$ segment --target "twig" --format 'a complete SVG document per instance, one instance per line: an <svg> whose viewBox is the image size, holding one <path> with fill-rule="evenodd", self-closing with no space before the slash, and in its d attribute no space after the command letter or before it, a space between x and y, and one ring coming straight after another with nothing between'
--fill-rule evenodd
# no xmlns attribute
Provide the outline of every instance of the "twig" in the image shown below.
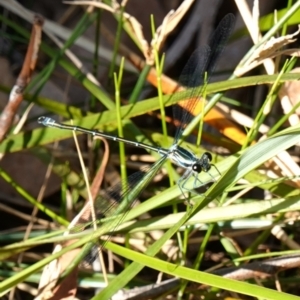
<svg viewBox="0 0 300 300"><path fill-rule="evenodd" d="M23 99L23 95L24 91L31 79L32 74L35 68L37 60L39 47L41 40L42 29L43 23L43 18L37 14L34 19L30 40L26 55L22 69L16 82L10 93L9 100L0 117L0 142L4 140L5 136L10 128L13 122L14 118L21 103Z"/></svg>

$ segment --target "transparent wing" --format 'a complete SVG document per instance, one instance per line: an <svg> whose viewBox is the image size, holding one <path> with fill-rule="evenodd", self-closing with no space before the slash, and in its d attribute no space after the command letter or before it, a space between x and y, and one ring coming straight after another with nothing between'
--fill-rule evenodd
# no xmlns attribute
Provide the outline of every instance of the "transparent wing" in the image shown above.
<svg viewBox="0 0 300 300"><path fill-rule="evenodd" d="M106 232L113 233L122 222L126 215L133 206L135 202L142 192L151 181L157 172L162 166L166 160L166 156L163 156L150 167L145 168L141 171L135 173L128 177L128 178L125 182L123 181L108 189L100 193L95 202L95 212L97 220L97 226L105 226ZM90 254L87 256L86 261L91 264L95 259L98 251L92 249ZM106 240L100 242L100 247L102 247L110 238L109 234ZM92 220L89 226L93 227ZM105 222L101 221L104 218L106 218ZM121 218L117 216L121 214Z"/></svg>
<svg viewBox="0 0 300 300"><path fill-rule="evenodd" d="M209 41L209 46L201 47L194 52L189 59L182 72L179 79L179 83L188 88L184 97L186 100L181 103L181 105L173 105L173 113L174 121L178 124L174 140L175 145L181 137L184 130L194 117L193 111L202 94L203 90L198 91L199 86L203 85L205 73L206 73L206 80L209 82L210 76L214 69L217 61L221 54L234 26L235 18L233 14L228 14L223 18Z"/></svg>

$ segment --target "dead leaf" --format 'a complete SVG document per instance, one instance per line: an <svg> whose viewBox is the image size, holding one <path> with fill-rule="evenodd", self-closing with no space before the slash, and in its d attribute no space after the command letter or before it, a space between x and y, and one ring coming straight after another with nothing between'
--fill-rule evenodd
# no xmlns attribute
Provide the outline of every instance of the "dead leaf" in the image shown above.
<svg viewBox="0 0 300 300"><path fill-rule="evenodd" d="M292 34L291 34L276 38L272 37L270 40L263 44L255 51L250 59L249 59L247 64L240 68L235 70L234 74L239 77L260 65L267 59L276 57L280 55L291 55L298 56L300 52L294 49L278 51L281 48L287 45L296 41L297 40L293 38L300 33L300 25L298 30Z"/></svg>
<svg viewBox="0 0 300 300"><path fill-rule="evenodd" d="M154 45L157 51L159 51L168 35L172 32L186 13L192 4L196 0L185 0L178 8L176 11L172 10L166 15L163 21L161 26L158 27L154 36L150 44L148 42L145 38L143 31L143 27L137 19L131 15L125 12L122 13L124 20L131 29L131 32L139 44L139 47L142 51L148 65L154 65ZM101 2L95 1L78 1L64 1L64 3L75 5L88 5L104 9L112 13L116 14L121 12L122 6L118 4L119 3L113 0L112 7L105 4ZM126 4L128 1L123 1L121 5Z"/></svg>
<svg viewBox="0 0 300 300"><path fill-rule="evenodd" d="M296 41L297 40L293 38L300 33L300 25L298 29L295 33L276 38L273 37L268 41L256 50L253 56L254 60L261 60L267 58L268 58L273 55L279 49L287 45Z"/></svg>
<svg viewBox="0 0 300 300"><path fill-rule="evenodd" d="M152 48L156 43L157 50L160 50L164 42L167 37L176 27L182 18L186 13L189 9L192 4L193 4L194 0L186 0L178 7L176 11L172 10L167 14L162 23L162 25L157 28L156 33L154 37L151 42Z"/></svg>

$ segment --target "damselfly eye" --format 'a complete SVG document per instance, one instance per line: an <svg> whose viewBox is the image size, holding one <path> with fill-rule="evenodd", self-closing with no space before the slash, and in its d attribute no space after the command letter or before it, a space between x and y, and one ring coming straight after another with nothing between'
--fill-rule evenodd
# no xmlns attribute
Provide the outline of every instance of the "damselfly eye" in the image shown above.
<svg viewBox="0 0 300 300"><path fill-rule="evenodd" d="M197 173L199 174L202 170L202 168L200 164L199 163L196 163L192 166L192 170Z"/></svg>
<svg viewBox="0 0 300 300"><path fill-rule="evenodd" d="M203 157L206 157L210 162L212 160L212 156L211 153L207 152L206 151L203 155Z"/></svg>

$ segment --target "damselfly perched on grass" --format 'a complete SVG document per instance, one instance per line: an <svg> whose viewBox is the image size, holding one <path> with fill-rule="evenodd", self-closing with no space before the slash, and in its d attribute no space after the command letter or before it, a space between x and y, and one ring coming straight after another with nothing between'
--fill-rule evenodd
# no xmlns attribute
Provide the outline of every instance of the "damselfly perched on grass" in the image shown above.
<svg viewBox="0 0 300 300"><path fill-rule="evenodd" d="M202 172L206 172L214 179L213 175L210 172L214 166L211 162L212 156L209 152L205 152L199 159L193 152L179 145L179 142L187 125L191 122L194 116L193 112L203 92L203 87L199 90L199 86L203 86L203 82L207 83L223 50L226 42L234 26L234 15L228 14L222 20L211 38L209 42L209 46L202 47L195 51L190 58L184 68L179 80L180 84L187 88L185 101L178 105L173 105L173 115L178 124L173 143L170 148L163 148L133 141L123 138L106 134L106 133L77 126L62 124L48 117L41 116L37 121L44 126L59 128L59 129L76 131L106 138L111 140L128 144L148 150L156 152L162 157L146 170L141 171L129 176L126 183L121 183L100 194L95 201L96 212L100 211L102 216L114 216L120 214L126 214L133 204L136 199L151 181L157 172L168 159L181 168L185 169L184 173L177 182L178 186L184 196L184 191L191 191L201 187L203 183L199 177ZM187 187L187 181L192 177L194 178L192 189ZM118 222L111 222L111 232L118 224Z"/></svg>

